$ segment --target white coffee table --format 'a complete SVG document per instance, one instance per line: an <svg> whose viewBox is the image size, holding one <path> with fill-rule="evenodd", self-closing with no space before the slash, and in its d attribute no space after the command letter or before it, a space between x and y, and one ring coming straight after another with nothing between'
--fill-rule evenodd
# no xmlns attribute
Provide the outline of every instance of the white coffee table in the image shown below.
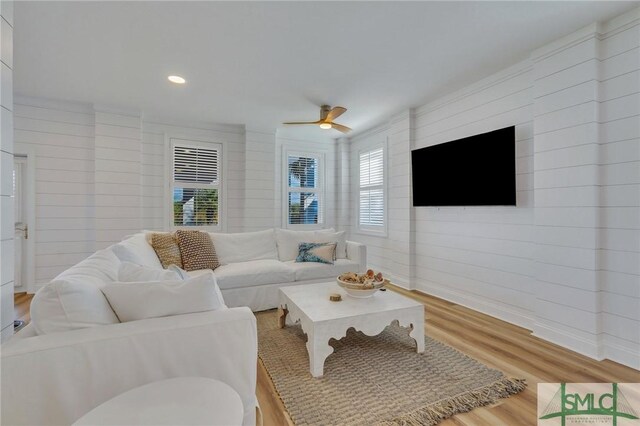
<svg viewBox="0 0 640 426"><path fill-rule="evenodd" d="M369 336L378 335L395 320L399 320L399 325L410 328L410 336L416 341L418 354L424 352L424 305L392 291L378 291L370 298L363 299L351 297L334 282L316 284L281 287L279 293L280 299L281 325L288 324L299 322L308 339L306 344L309 356L311 374L315 377L322 377L325 359L335 350L328 344L331 338L339 339L345 336L348 329L352 327ZM340 293L343 297L341 302L331 302L328 296L333 293Z"/></svg>

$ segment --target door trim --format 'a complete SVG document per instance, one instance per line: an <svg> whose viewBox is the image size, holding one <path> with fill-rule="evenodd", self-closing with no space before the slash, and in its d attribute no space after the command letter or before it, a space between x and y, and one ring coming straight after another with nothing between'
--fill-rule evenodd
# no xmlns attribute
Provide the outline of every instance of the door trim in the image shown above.
<svg viewBox="0 0 640 426"><path fill-rule="evenodd" d="M24 147L13 154L16 157L26 157L26 170L24 186L24 198L28 207L25 212L25 222L28 227L28 238L24 241L25 245L25 255L22 260L24 264L24 285L18 289L30 293L35 293L39 287L35 281L35 244L37 231L35 226L36 222L36 160L35 149L32 147Z"/></svg>

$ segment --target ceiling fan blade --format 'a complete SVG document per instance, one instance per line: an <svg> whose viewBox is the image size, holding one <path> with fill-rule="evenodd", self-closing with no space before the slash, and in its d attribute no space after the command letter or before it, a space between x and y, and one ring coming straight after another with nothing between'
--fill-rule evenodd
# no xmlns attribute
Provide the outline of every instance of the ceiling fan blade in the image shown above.
<svg viewBox="0 0 640 426"><path fill-rule="evenodd" d="M336 123L330 123L332 124L332 128L337 130L343 133L347 133L351 131L352 129L346 126L341 125Z"/></svg>
<svg viewBox="0 0 640 426"><path fill-rule="evenodd" d="M325 120L330 122L334 120L343 114L347 109L338 105L330 110L325 119Z"/></svg>
<svg viewBox="0 0 640 426"><path fill-rule="evenodd" d="M287 125L298 125L315 124L319 124L323 121L321 120L317 120L319 121L307 122L285 122L282 124Z"/></svg>

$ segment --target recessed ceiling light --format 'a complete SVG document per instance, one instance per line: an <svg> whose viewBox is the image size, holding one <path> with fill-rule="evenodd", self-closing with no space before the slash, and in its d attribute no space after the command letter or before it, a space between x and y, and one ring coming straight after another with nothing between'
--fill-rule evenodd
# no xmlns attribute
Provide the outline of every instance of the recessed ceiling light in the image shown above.
<svg viewBox="0 0 640 426"><path fill-rule="evenodd" d="M168 75L168 80L173 83L178 84L185 84L186 82L186 81L183 77L175 75L170 75L169 77Z"/></svg>
<svg viewBox="0 0 640 426"><path fill-rule="evenodd" d="M332 127L333 126L329 123L322 123L318 126L322 129L331 129Z"/></svg>

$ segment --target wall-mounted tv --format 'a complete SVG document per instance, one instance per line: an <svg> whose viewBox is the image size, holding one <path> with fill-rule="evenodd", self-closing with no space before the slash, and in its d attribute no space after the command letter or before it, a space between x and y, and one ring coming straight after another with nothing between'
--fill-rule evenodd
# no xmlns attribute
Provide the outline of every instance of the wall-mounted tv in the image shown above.
<svg viewBox="0 0 640 426"><path fill-rule="evenodd" d="M419 149L412 150L412 166L413 206L516 206L516 170L515 147L515 126L501 129Z"/></svg>

